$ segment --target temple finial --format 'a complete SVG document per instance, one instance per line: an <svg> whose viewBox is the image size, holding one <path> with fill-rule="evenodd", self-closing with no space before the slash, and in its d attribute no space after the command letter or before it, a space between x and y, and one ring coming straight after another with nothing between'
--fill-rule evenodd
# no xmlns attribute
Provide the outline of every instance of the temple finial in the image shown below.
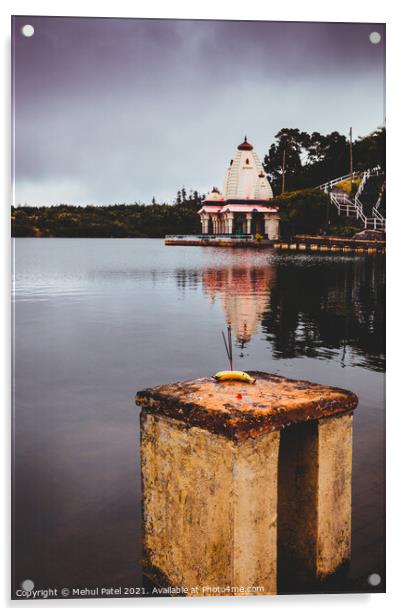
<svg viewBox="0 0 402 616"><path fill-rule="evenodd" d="M247 136L245 136L244 139L243 143L241 143L238 147L239 150L252 150L253 148L253 147L247 140Z"/></svg>

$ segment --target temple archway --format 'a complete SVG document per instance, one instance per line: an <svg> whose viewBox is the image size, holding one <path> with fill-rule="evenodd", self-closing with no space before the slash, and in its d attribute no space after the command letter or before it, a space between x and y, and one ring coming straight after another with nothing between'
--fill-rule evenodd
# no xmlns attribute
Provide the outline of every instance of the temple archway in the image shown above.
<svg viewBox="0 0 402 616"><path fill-rule="evenodd" d="M251 233L254 235L258 234L263 235L265 234L263 213L262 214L258 212L253 212L252 216L251 227Z"/></svg>
<svg viewBox="0 0 402 616"><path fill-rule="evenodd" d="M233 233L240 236L244 234L244 215L242 214L237 214L234 216L233 227Z"/></svg>

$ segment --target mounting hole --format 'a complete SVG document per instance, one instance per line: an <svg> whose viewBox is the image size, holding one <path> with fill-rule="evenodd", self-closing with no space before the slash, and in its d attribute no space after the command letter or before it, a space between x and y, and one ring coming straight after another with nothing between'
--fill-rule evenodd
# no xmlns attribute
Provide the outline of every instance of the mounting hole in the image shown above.
<svg viewBox="0 0 402 616"><path fill-rule="evenodd" d="M375 573L372 574L368 576L368 583L372 586L378 586L381 582L381 577L379 574Z"/></svg>
<svg viewBox="0 0 402 616"><path fill-rule="evenodd" d="M379 32L373 31L375 32L371 32L369 36L369 39L372 44L376 44L380 43L381 39L381 35Z"/></svg>
<svg viewBox="0 0 402 616"><path fill-rule="evenodd" d="M34 586L34 582L31 580L29 579L25 579L21 584L22 591L23 590L29 592L30 592L33 590Z"/></svg>
<svg viewBox="0 0 402 616"><path fill-rule="evenodd" d="M28 37L32 37L35 31L33 26L29 24L25 24L21 29L23 36Z"/></svg>

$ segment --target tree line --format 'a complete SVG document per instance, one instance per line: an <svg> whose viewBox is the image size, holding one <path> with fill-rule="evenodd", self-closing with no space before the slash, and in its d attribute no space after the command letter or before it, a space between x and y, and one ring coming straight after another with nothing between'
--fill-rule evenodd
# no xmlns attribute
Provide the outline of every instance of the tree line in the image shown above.
<svg viewBox="0 0 402 616"><path fill-rule="evenodd" d="M282 188L283 170L285 168L285 191L291 191L306 188L312 188L333 179L347 174L350 170L350 143L346 136L336 132L325 135L315 132L310 134L295 128L282 128L275 136L275 141L270 147L264 158L263 165L275 194L279 194ZM385 128L379 128L365 137L360 137L352 143L352 162L354 171L362 171L379 165L385 170L385 145L386 135Z"/></svg>
<svg viewBox="0 0 402 616"><path fill-rule="evenodd" d="M12 234L16 237L71 237L94 238L98 237L125 238L129 237L138 238L152 237L153 238L162 237L167 234L195 234L200 232L200 224L197 212L198 207L190 204L171 205L154 203L150 205L136 204L125 204L106 206L89 206L83 207L64 205L45 207L25 207L12 208Z"/></svg>
<svg viewBox="0 0 402 616"><path fill-rule="evenodd" d="M40 206L25 206L12 207L11 216L13 237L162 237L167 234L196 234L200 232L200 225L197 213L205 196L196 190L188 190L183 187L178 190L173 204L157 203L154 196L151 203L117 204L106 206L88 205L84 207L62 204L50 207ZM287 234L298 232L312 232L328 230L329 216L329 201L327 195L312 188L331 179L349 173L349 145L346 137L336 132L326 135L315 132L311 134L295 129L282 128L277 134L264 159L264 167L274 192L276 202L280 207L282 229ZM381 128L366 137L357 139L353 144L353 164L356 171L381 165L385 170L385 129ZM285 193L281 195L284 159L285 163Z"/></svg>

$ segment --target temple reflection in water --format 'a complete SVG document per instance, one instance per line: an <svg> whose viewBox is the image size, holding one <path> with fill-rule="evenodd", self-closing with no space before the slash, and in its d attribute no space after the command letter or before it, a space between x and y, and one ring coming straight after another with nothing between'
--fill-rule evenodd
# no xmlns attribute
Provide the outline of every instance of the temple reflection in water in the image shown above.
<svg viewBox="0 0 402 616"><path fill-rule="evenodd" d="M259 328L274 358L316 357L335 358L343 365L364 366L382 372L385 367L385 261L381 257L343 258L297 256L290 258L270 254L260 255L244 253L229 262L220 262L216 267L209 265L200 271L182 269L176 272L176 280L180 287L201 288L212 303L221 302L226 322L231 324L235 333L237 342L242 348L247 347L256 336ZM327 260L323 268L322 258Z"/></svg>
<svg viewBox="0 0 402 616"><path fill-rule="evenodd" d="M251 340L255 333L269 302L270 290L275 282L275 269L271 267L255 267L248 264L224 269L208 268L203 272L202 281L204 290L213 302L219 297L222 303L226 321L231 324L238 343L240 343L242 347Z"/></svg>

